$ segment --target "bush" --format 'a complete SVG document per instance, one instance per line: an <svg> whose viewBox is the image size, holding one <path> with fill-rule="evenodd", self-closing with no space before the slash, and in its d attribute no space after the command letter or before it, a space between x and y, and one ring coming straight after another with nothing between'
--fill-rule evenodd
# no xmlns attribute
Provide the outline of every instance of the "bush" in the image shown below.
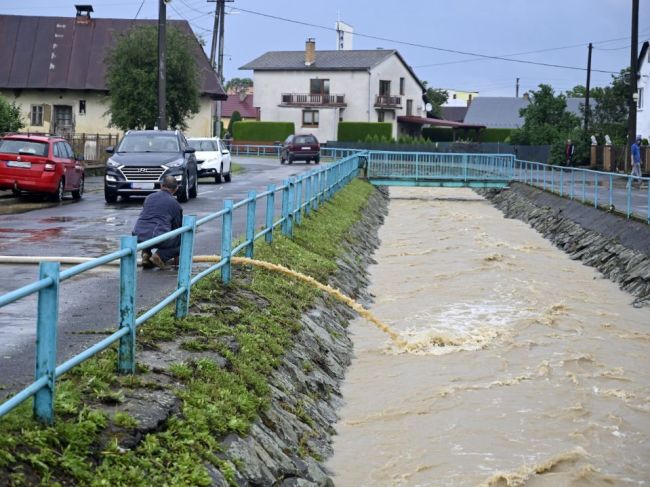
<svg viewBox="0 0 650 487"><path fill-rule="evenodd" d="M270 122L248 121L240 121L233 125L231 120L232 129L231 133L233 140L240 141L245 141L268 142L272 143L276 141L283 141L289 135L293 134L295 130L293 122Z"/></svg>
<svg viewBox="0 0 650 487"><path fill-rule="evenodd" d="M24 126L21 117L20 109L13 103L9 103L2 97L0 97L0 133L9 132L16 132Z"/></svg>
<svg viewBox="0 0 650 487"><path fill-rule="evenodd" d="M338 129L337 140L354 142L365 141L367 136L371 136L376 135L378 139L386 139L390 140L392 136L392 125L389 123L380 122L376 123L372 122L340 122L338 125Z"/></svg>
<svg viewBox="0 0 650 487"><path fill-rule="evenodd" d="M242 120L242 116L241 115L236 109L232 114L229 122L228 129L232 135L234 129L235 123L236 123Z"/></svg>
<svg viewBox="0 0 650 487"><path fill-rule="evenodd" d="M480 132L479 140L482 142L504 142L510 137L512 130L505 128L486 128Z"/></svg>

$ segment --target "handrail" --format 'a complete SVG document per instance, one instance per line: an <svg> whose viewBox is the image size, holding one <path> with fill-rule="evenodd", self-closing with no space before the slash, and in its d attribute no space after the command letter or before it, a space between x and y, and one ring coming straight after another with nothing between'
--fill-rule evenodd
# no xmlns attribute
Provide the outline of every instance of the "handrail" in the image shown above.
<svg viewBox="0 0 650 487"><path fill-rule="evenodd" d="M181 318L187 315L191 287L204 277L220 269L222 281L227 284L230 278L231 257L244 250L249 258L253 256L255 240L263 237L267 243L272 243L274 230L280 227L283 234L291 237L294 225L301 223L303 214L309 214L357 175L362 150L335 150L331 154L347 154L331 165L324 165L285 181L282 186L269 185L265 191L258 194L252 192L244 199L235 203L225 200L223 209L197 220L195 216L185 216L180 228L140 243L132 236L121 236L121 249L62 271L58 262L41 262L39 280L0 296L0 308L32 294L39 293L37 316L37 358L36 380L0 405L0 418L30 397L34 397L34 416L43 423L50 424L54 421L54 409L55 379L118 341L118 372L134 374L136 329L171 303L176 302L176 317ZM60 282L118 259L120 260L120 312L118 330L56 367L57 343L56 338ZM147 249L175 236L181 236L177 289L139 316L135 317L136 275L137 250ZM192 277L193 241L198 228L219 218L222 219L221 261ZM235 210L246 207L246 239L232 249L232 221ZM264 227L260 232L255 233L256 221L255 205L262 200L266 200L266 211ZM277 193L282 197L282 212L277 219L275 213L275 197Z"/></svg>

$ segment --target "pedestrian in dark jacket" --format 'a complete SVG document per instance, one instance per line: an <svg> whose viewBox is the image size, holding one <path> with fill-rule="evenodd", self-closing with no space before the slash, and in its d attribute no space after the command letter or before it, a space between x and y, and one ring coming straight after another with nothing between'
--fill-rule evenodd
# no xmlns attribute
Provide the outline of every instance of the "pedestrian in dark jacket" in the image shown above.
<svg viewBox="0 0 650 487"><path fill-rule="evenodd" d="M162 180L161 190L146 197L141 214L136 222L133 232L139 243L161 235L182 226L183 214L182 208L174 196L179 184L173 176L167 176ZM146 269L155 266L165 268L167 262L178 256L180 252L180 236L175 236L156 245L156 252L152 254L152 249L145 249L142 253L142 264Z"/></svg>
<svg viewBox="0 0 650 487"><path fill-rule="evenodd" d="M571 166L575 153L575 147L571 139L568 139L566 144L565 145L565 166Z"/></svg>

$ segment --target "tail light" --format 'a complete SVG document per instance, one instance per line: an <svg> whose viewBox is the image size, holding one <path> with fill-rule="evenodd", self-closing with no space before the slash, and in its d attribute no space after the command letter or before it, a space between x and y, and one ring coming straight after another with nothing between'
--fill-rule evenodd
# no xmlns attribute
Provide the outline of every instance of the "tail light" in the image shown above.
<svg viewBox="0 0 650 487"><path fill-rule="evenodd" d="M44 171L55 171L56 166L55 165L54 163L46 163L44 166Z"/></svg>

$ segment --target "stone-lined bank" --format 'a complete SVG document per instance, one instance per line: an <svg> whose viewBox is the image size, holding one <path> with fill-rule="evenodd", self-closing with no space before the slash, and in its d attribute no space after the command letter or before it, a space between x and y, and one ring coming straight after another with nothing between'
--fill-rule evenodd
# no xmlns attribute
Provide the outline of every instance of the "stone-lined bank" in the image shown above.
<svg viewBox="0 0 650 487"><path fill-rule="evenodd" d="M526 222L561 249L568 253L571 257L597 269L623 289L635 297L634 306L642 306L650 304L650 225L618 216L523 184L515 183L508 190L483 190L479 191L509 218L515 218Z"/></svg>

